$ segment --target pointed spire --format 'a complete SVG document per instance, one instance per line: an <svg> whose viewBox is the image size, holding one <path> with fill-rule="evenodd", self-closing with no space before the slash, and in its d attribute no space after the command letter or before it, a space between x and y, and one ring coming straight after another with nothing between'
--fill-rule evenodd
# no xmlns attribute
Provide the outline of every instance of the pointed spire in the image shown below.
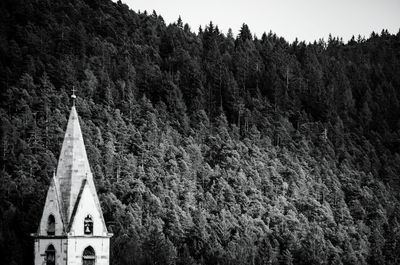
<svg viewBox="0 0 400 265"><path fill-rule="evenodd" d="M77 112L75 107L73 104L70 114L61 151L58 163L56 174L58 180L61 198L62 215L63 215L67 226L69 221L81 187L82 181L86 179L88 175L92 175L86 152Z"/></svg>

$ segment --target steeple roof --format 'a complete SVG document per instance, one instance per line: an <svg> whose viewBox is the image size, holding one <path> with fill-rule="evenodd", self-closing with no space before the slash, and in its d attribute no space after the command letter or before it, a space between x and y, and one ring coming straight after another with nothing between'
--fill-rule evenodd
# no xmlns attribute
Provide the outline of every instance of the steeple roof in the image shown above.
<svg viewBox="0 0 400 265"><path fill-rule="evenodd" d="M83 181L89 178L92 183L92 175L86 152L77 112L76 111L75 106L72 106L62 147L58 163L56 174L58 180L59 190L61 198L61 213L65 222L66 227L71 220L72 215Z"/></svg>
<svg viewBox="0 0 400 265"><path fill-rule="evenodd" d="M56 172L51 181L49 189L47 193L45 205L37 234L35 236L49 236L48 231L48 220L52 214L55 219L56 236L78 236L83 235L83 221L88 215L93 217L93 223L96 223L93 236L111 237L112 233L108 233L105 221L102 212L100 203L98 198L86 152L77 112L73 104L70 114L60 155Z"/></svg>

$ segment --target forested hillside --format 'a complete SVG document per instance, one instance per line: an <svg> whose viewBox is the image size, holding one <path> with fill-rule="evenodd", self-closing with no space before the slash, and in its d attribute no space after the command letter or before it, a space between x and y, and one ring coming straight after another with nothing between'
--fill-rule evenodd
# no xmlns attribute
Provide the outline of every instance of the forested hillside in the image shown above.
<svg viewBox="0 0 400 265"><path fill-rule="evenodd" d="M37 229L47 189L56 166L71 104L70 96L73 86L77 91L77 108L88 154L108 229L113 233L110 264L400 264L400 258L400 32L393 36L385 30L365 38L355 37L347 43L334 37L309 44L297 41L290 43L270 32L256 38L245 23L235 38L231 32L224 34L211 22L202 29L192 29L180 19L168 26L159 14L136 13L120 2L114 3L109 0L1 0L0 5L0 114L1 118L0 167L0 264L33 264L33 240L28 236Z"/></svg>

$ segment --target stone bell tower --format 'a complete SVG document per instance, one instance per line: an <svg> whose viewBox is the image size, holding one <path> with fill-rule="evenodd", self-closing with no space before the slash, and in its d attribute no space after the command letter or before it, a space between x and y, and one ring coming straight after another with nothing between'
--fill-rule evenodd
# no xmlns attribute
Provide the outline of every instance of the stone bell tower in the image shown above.
<svg viewBox="0 0 400 265"><path fill-rule="evenodd" d="M77 112L74 103L71 110L59 159L56 173L51 180L46 199L41 219L37 233L33 234L34 240L35 265L62 265L66 264L103 265L109 265L109 257L110 238L112 234L107 231L92 175L86 152ZM76 95L72 95L73 101Z"/></svg>

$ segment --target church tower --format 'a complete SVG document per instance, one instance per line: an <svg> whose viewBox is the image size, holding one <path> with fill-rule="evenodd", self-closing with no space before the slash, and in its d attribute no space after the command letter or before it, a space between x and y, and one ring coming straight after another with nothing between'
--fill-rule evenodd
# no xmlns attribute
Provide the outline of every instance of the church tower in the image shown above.
<svg viewBox="0 0 400 265"><path fill-rule="evenodd" d="M63 265L67 264L104 265L109 265L109 251L111 234L107 230L98 198L86 152L77 112L73 104L70 114L56 172L52 179L48 190L43 212L37 233L33 234L34 240L35 265Z"/></svg>

